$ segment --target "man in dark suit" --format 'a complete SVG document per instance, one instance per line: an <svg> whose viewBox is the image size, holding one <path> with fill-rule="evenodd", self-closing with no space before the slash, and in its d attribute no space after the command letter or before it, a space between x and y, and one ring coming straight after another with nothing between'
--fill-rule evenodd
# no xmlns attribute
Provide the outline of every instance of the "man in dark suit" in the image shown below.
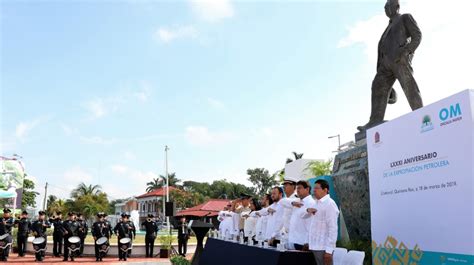
<svg viewBox="0 0 474 265"><path fill-rule="evenodd" d="M187 224L186 219L183 215L180 220L178 224L178 249L179 255L183 256L184 257L186 256L187 248L187 243L190 236L190 230L188 227L188 222Z"/></svg>
<svg viewBox="0 0 474 265"><path fill-rule="evenodd" d="M379 42L378 47L378 53L377 72L372 84L372 104L370 120L366 125L357 127L360 132L383 123L386 109L389 98L396 98L396 94L392 87L396 80L398 80L407 98L412 111L423 107L421 95L417 84L413 76L413 70L411 64L412 59L415 51L421 42L422 34L413 17L409 14L399 14L399 0L387 0L385 7L385 13L391 19Z"/></svg>

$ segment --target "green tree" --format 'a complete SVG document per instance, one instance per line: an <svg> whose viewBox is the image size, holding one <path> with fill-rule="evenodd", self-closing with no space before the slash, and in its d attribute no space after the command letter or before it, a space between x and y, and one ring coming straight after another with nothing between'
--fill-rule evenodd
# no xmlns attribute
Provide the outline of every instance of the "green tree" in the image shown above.
<svg viewBox="0 0 474 265"><path fill-rule="evenodd" d="M265 194L270 189L274 186L278 184L277 180L275 179L275 175L270 175L268 171L269 170L267 170L263 168L256 168L254 169L249 169L248 168L247 173L249 176L248 180L256 187L255 191L257 195L261 196Z"/></svg>
<svg viewBox="0 0 474 265"><path fill-rule="evenodd" d="M48 198L48 205L46 211L48 215L48 216L52 216L59 212L63 213L64 216L67 211L68 211L66 204L66 201L65 201L61 199L55 199L54 201L50 201L51 196L53 196L55 198L57 197L53 195L50 195Z"/></svg>
<svg viewBox="0 0 474 265"><path fill-rule="evenodd" d="M89 195L97 195L101 193L101 186L99 185L91 185L93 184L87 185L82 182L76 188L72 190L71 195L72 198L76 199L82 196Z"/></svg>
<svg viewBox="0 0 474 265"><path fill-rule="evenodd" d="M184 209L192 207L200 204L205 202L205 201L209 199L209 198L204 196L201 194L194 192L187 192L182 190L176 189L178 190L174 190L170 191L170 196L171 200L175 202L177 208Z"/></svg>
<svg viewBox="0 0 474 265"><path fill-rule="evenodd" d="M39 193L34 191L35 186L34 182L26 178L25 177L23 184L23 189L22 200L21 202L22 208L26 208L27 206L36 207L36 196L40 194Z"/></svg>
<svg viewBox="0 0 474 265"><path fill-rule="evenodd" d="M153 178L153 180L152 181L147 183L146 186L147 184L146 192L150 192L156 189L162 188L162 187L166 186L166 176L161 175L160 174L158 178ZM176 177L176 173L174 172L169 174L168 173L169 186L171 186L178 187L178 185L182 181Z"/></svg>
<svg viewBox="0 0 474 265"><path fill-rule="evenodd" d="M308 163L306 169L311 171L310 172L315 176L319 176L330 175L332 172L332 159L328 159L327 161L312 161Z"/></svg>
<svg viewBox="0 0 474 265"><path fill-rule="evenodd" d="M162 187L163 186L162 179L160 178L153 178L153 180L145 184L147 185L146 192L150 192L156 189L158 189Z"/></svg>

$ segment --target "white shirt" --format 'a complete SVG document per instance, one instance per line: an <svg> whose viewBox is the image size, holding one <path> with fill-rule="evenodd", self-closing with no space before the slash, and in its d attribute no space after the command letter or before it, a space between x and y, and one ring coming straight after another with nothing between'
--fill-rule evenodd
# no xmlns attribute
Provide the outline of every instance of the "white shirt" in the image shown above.
<svg viewBox="0 0 474 265"><path fill-rule="evenodd" d="M256 240L264 240L266 232L267 225L268 219L268 215L264 215L263 213L266 212L266 208L262 208L261 210L257 211L260 215L257 219L255 232L256 236Z"/></svg>
<svg viewBox="0 0 474 265"><path fill-rule="evenodd" d="M285 233L288 233L289 231L290 221L292 214L292 212L294 208L291 203L295 201L301 201L297 198L296 193L294 193L289 197L283 198L280 200L280 204L284 207L284 212L283 217L284 221L283 225Z"/></svg>
<svg viewBox="0 0 474 265"><path fill-rule="evenodd" d="M230 236L233 232L234 229L233 220L232 216L233 218L234 213L230 211L223 211L223 220L221 223L219 228L224 236Z"/></svg>
<svg viewBox="0 0 474 265"><path fill-rule="evenodd" d="M275 212L272 214L268 213L268 209L267 212L268 219L267 226L265 235L265 239L269 240L269 239L273 238L280 239L280 233L283 228L284 221L283 216L284 218L284 208L281 204L281 200L278 202L274 203L267 208L267 209L272 208Z"/></svg>
<svg viewBox="0 0 474 265"><path fill-rule="evenodd" d="M307 208L315 208L315 202L311 195L307 195L303 200L299 199L298 198L298 202L300 202L304 205L299 208L297 207L293 207L292 215L291 215L289 227L289 242L295 244L303 245L309 243L309 230L311 223L311 218L304 218L307 212Z"/></svg>
<svg viewBox="0 0 474 265"><path fill-rule="evenodd" d="M255 212L250 212L252 213L246 213L250 216L246 218L244 224L244 236L247 237L251 237L255 235L256 233L256 227L257 217Z"/></svg>
<svg viewBox="0 0 474 265"><path fill-rule="evenodd" d="M338 222L339 210L335 202L330 198L329 194L318 200L315 203L315 208L317 211L314 215L307 213L305 214L304 218L310 218L311 222L309 232L309 250L323 250L327 253L332 254L335 248L338 234Z"/></svg>

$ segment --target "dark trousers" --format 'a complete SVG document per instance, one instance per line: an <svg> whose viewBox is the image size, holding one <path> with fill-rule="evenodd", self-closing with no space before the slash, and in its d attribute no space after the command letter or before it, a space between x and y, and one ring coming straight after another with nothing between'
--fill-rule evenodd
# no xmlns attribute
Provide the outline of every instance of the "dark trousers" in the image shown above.
<svg viewBox="0 0 474 265"><path fill-rule="evenodd" d="M403 56L396 62L390 62L387 57L379 58L380 62L378 66L377 73L372 84L372 106L369 124L373 125L377 125L383 122L389 96L393 85L398 78L398 80L408 100L411 109L414 110L423 107L423 104L419 89L413 75L413 70L411 66L411 56Z"/></svg>
<svg viewBox="0 0 474 265"><path fill-rule="evenodd" d="M62 254L63 242L63 236L60 234L53 234L53 254L54 256L58 256Z"/></svg>
<svg viewBox="0 0 474 265"><path fill-rule="evenodd" d="M80 239L81 237L81 244L79 254L82 255L83 253L84 248L85 236L81 236Z"/></svg>
<svg viewBox="0 0 474 265"><path fill-rule="evenodd" d="M153 236L146 236L145 239L146 253L146 257L153 257L154 246L155 238L157 237Z"/></svg>
<svg viewBox="0 0 474 265"><path fill-rule="evenodd" d="M26 252L27 238L29 238L25 235L18 235L17 238L17 243L19 256L24 256Z"/></svg>
<svg viewBox="0 0 474 265"><path fill-rule="evenodd" d="M180 255L186 255L187 249L187 245L188 239L187 235L183 235L185 236L179 236L178 239L178 251Z"/></svg>

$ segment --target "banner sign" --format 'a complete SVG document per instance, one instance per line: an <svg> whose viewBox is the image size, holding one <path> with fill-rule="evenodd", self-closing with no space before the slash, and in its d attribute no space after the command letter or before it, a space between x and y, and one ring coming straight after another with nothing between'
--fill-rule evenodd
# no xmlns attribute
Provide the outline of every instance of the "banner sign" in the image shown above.
<svg viewBox="0 0 474 265"><path fill-rule="evenodd" d="M368 130L367 139L369 175L373 264L424 264L428 265L445 264L474 264L474 168L473 113L474 91L467 90L450 97Z"/></svg>
<svg viewBox="0 0 474 265"><path fill-rule="evenodd" d="M15 206L11 205L9 207L20 209L21 205L23 189L23 182L25 177L25 173L24 168L22 164L19 160L14 159L10 159L0 156L0 199L8 198L12 198L16 202Z"/></svg>

